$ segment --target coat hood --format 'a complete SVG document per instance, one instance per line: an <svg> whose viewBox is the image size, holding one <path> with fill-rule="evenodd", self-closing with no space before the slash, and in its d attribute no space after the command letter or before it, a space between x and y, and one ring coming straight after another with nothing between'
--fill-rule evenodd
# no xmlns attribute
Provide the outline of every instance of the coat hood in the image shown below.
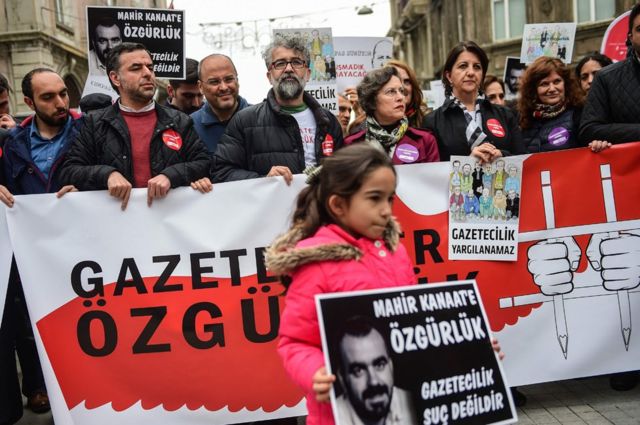
<svg viewBox="0 0 640 425"><path fill-rule="evenodd" d="M315 246L303 247L296 247L299 241L305 238L299 226L294 226L287 232L275 239L265 252L265 263L269 271L277 275L285 275L289 274L299 267L309 263L324 261L359 260L363 254L362 250L358 247L355 239L356 245L346 240L342 243L338 241L329 243L321 243ZM395 252L398 246L401 230L398 222L393 216L387 225L382 238L386 246L391 252ZM336 235L335 240L341 236Z"/></svg>

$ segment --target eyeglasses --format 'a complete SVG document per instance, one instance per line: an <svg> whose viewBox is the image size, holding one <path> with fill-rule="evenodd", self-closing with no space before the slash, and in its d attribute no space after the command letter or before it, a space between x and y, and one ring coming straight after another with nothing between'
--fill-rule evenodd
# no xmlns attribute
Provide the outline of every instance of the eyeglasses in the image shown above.
<svg viewBox="0 0 640 425"><path fill-rule="evenodd" d="M230 85L236 82L237 81L237 77L232 75L225 77L221 79L218 78L210 79L205 82L206 84L214 87L218 87L219 86L224 82L225 85Z"/></svg>
<svg viewBox="0 0 640 425"><path fill-rule="evenodd" d="M404 97L406 92L407 91L403 88L390 88L383 91L382 94L387 97L394 98L399 95Z"/></svg>
<svg viewBox="0 0 640 425"><path fill-rule="evenodd" d="M491 100L501 99L501 100L505 98L505 94L503 93L498 93L494 94L490 94L488 97L490 101Z"/></svg>
<svg viewBox="0 0 640 425"><path fill-rule="evenodd" d="M306 61L299 58L295 58L288 61L283 59L275 61L271 63L271 68L277 70L284 70L290 64L293 69L300 69L306 66Z"/></svg>

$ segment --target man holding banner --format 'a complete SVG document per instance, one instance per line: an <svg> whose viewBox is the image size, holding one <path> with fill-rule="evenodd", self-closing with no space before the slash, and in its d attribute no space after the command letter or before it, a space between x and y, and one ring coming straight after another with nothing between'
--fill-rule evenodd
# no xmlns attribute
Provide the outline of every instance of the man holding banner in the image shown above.
<svg viewBox="0 0 640 425"><path fill-rule="evenodd" d="M629 142L640 141L640 105L638 101L640 97L640 82L637 77L640 73L640 2L633 7L629 16L629 27L627 36L632 46L632 52L626 59L605 68L597 74L592 84L582 116L579 135L582 142L589 145L595 152L604 149L611 144Z"/></svg>
<svg viewBox="0 0 640 425"><path fill-rule="evenodd" d="M144 45L136 43L122 43L114 48L107 57L107 68L111 84L121 97L114 105L87 116L86 124L71 148L61 172L61 179L69 184L73 184L80 190L97 190L108 189L110 195L122 200L121 208L126 209L132 187L147 187L147 202L150 207L154 199L165 197L171 188L188 185L193 182L198 190L205 192L211 190L211 183L207 177L211 159L193 127L193 121L183 113L155 103L153 99L156 83L151 56Z"/></svg>
<svg viewBox="0 0 640 425"><path fill-rule="evenodd" d="M292 179L292 175L302 173L306 166L315 165L324 157L329 156L343 145L342 129L335 116L321 107L318 101L303 90L310 77L309 63L310 59L309 50L300 38L292 36L276 36L275 40L268 46L263 55L268 70L267 75L273 87L269 92L266 100L259 104L241 110L233 117L216 150L214 178L222 182L262 177L282 176L288 184Z"/></svg>
<svg viewBox="0 0 640 425"><path fill-rule="evenodd" d="M14 205L14 194L20 195L57 192L62 194L75 189L71 186L61 187L59 180L59 165L81 125L80 115L69 109L69 98L66 85L58 74L48 68L36 68L26 74L22 81L22 88L25 103L36 113L27 118L8 135L2 154L2 167L7 180L0 185L0 201L10 208ZM22 391L27 397L27 407L37 413L44 413L50 408L41 367L36 348L21 282L15 261L12 261L6 304L1 306L5 311L0 333L0 423L9 423L20 418L23 410L15 356L17 350L23 375Z"/></svg>

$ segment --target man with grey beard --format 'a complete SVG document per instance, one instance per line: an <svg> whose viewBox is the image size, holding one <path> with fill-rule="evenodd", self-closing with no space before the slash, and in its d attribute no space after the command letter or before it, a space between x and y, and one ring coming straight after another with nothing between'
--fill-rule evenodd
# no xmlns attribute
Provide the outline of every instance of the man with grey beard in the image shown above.
<svg viewBox="0 0 640 425"><path fill-rule="evenodd" d="M308 49L300 38L277 36L265 50L263 56L267 69L267 76L272 86L265 100L261 103L239 111L230 122L217 147L213 175L214 181L221 182L263 177L282 176L289 185L293 175L300 173L308 166L317 165L323 157L330 156L343 145L342 129L336 117L321 107L313 97L303 91L310 76Z"/></svg>

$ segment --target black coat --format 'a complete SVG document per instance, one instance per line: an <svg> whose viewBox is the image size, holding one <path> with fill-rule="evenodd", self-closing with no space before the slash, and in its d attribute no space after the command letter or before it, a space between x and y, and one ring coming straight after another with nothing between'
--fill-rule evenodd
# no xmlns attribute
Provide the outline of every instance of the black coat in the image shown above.
<svg viewBox="0 0 640 425"><path fill-rule="evenodd" d="M472 153L465 134L467 124L463 111L453 103L453 99L447 99L442 106L425 117L423 128L431 129L437 138L441 161L449 161L451 155L458 155L467 156ZM512 111L507 108L492 104L486 99L480 104L480 111L482 118L482 128L487 137L483 143L489 142L502 151L503 156L515 155L525 153L520 130L515 116ZM487 126L489 119L493 125L497 121L502 130L502 137L500 130L494 125Z"/></svg>
<svg viewBox="0 0 640 425"><path fill-rule="evenodd" d="M305 167L304 150L298 123L294 117L282 111L276 101L272 88L265 101L237 112L231 120L218 144L215 156L213 177L215 182L242 180L266 176L273 166L286 166L294 174L302 173ZM315 152L317 162L323 157L322 143L328 133L332 136L334 142L333 151L343 146L342 130L336 117L328 111L322 108L314 98L304 92L303 102L311 109L316 121Z"/></svg>
<svg viewBox="0 0 640 425"><path fill-rule="evenodd" d="M594 140L605 140L615 144L634 141L640 141L640 65L635 57L630 57L622 61L599 70L591 87L581 119L579 137L581 144L585 145Z"/></svg>
<svg viewBox="0 0 640 425"><path fill-rule="evenodd" d="M129 182L133 183L133 169L129 131L117 104L94 112L85 116L85 124L68 152L59 177L63 184L72 184L80 190L98 190L107 189L108 176L114 171L121 173ZM200 178L208 176L211 159L193 126L193 121L184 113L156 104L157 121L150 145L150 154L151 176L162 174L169 178L172 187L185 186ZM169 148L162 140L162 133L171 128L182 137L182 146L177 150Z"/></svg>
<svg viewBox="0 0 640 425"><path fill-rule="evenodd" d="M581 109L569 108L556 117L551 119L532 119L530 128L522 130L523 139L527 152L534 153L560 150L578 147L578 141L577 136Z"/></svg>

